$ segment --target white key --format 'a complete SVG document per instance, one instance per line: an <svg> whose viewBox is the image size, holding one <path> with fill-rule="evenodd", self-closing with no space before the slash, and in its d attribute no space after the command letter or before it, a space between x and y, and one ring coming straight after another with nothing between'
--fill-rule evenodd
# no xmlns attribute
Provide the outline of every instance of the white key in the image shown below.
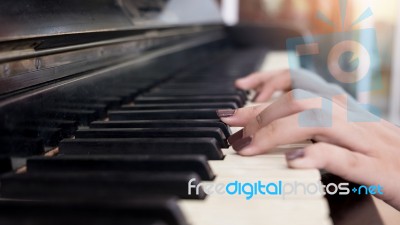
<svg viewBox="0 0 400 225"><path fill-rule="evenodd" d="M262 199L243 200L245 199L226 197L226 198L212 196L203 201L197 201L193 200L180 202L180 206L187 217L189 224L194 225L219 225L223 224L236 225L263 225L267 224L282 225L290 224L303 225L327 225L332 224L330 220L328 207L326 201L319 199L314 199L305 201L297 200Z"/></svg>

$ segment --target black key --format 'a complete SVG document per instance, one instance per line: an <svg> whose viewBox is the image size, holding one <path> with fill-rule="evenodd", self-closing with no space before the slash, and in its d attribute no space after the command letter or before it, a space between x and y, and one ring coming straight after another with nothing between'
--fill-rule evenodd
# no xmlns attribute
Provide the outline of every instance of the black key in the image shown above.
<svg viewBox="0 0 400 225"><path fill-rule="evenodd" d="M213 138L129 138L117 139L66 139L60 142L59 150L61 154L70 155L119 155L123 154L130 155L205 155L210 160L220 160L224 157L222 152L218 145L217 141Z"/></svg>
<svg viewBox="0 0 400 225"><path fill-rule="evenodd" d="M108 201L104 200L84 201L73 201L69 200L57 201L26 201L0 200L0 224L5 225L19 225L23 224L36 225L75 225L79 224L92 225L164 225L187 225L186 220L175 199L171 197L138 197L122 201Z"/></svg>
<svg viewBox="0 0 400 225"><path fill-rule="evenodd" d="M74 134L78 127L78 123L76 121L70 120L57 120L45 118L41 118L30 121L25 121L21 123L21 125L26 126L39 128L43 127L60 128L62 132L62 136L65 137L69 137L73 134Z"/></svg>
<svg viewBox="0 0 400 225"><path fill-rule="evenodd" d="M238 92L242 92L242 90L231 87L224 86L218 86L214 84L208 84L204 86L203 86L196 84L187 84L171 83L169 86L163 85L157 87L151 90L150 93L182 93L193 92L202 94L203 93L209 93L209 92L217 94L222 93L235 94Z"/></svg>
<svg viewBox="0 0 400 225"><path fill-rule="evenodd" d="M117 110L157 110L182 109L216 109L214 110L221 109L236 109L239 107L234 103L224 103L220 102L222 103L192 103L170 104L147 104L129 105L123 106Z"/></svg>
<svg viewBox="0 0 400 225"><path fill-rule="evenodd" d="M110 199L114 200L132 198L145 195L150 196L175 196L185 199L203 199L207 196L202 189L199 194L188 194L188 182L193 179L192 184L197 185L201 180L197 174L184 172L164 173L150 172L146 173L128 172L80 172L54 173L49 172L43 173L34 173L8 174L1 177L1 184L0 191L2 198L15 199L30 199L34 200L47 199Z"/></svg>
<svg viewBox="0 0 400 225"><path fill-rule="evenodd" d="M139 95L140 92L138 90L132 89L107 89L107 88L102 91L100 91L97 93L93 94L93 96L102 97L116 97L120 99L123 103L126 103L132 101L135 97Z"/></svg>
<svg viewBox="0 0 400 225"><path fill-rule="evenodd" d="M169 87L160 87L152 90L150 93L165 93L165 96L171 95L173 96L176 92L178 95L185 95L183 94L189 93L199 95L227 95L225 94L233 95L237 95L241 96L243 100L247 100L247 93L246 91L234 88L222 86L216 86L213 84L208 84L204 86L199 86L195 85L191 86L185 85L180 85Z"/></svg>
<svg viewBox="0 0 400 225"><path fill-rule="evenodd" d="M143 79L138 78L140 79L136 79L132 80L130 79L126 80L122 79L118 79L117 83L112 84L116 79L111 80L104 85L103 84L104 88L108 88L111 86L113 86L114 90L116 88L124 89L135 90L140 92L145 91L154 85L157 81L158 80L149 80L149 82L143 83Z"/></svg>
<svg viewBox="0 0 400 225"><path fill-rule="evenodd" d="M97 115L95 110L89 110L69 109L54 109L52 110L47 110L43 116L46 116L52 119L56 118L57 119L75 120L79 122L82 125L87 125L92 121L98 119Z"/></svg>
<svg viewBox="0 0 400 225"><path fill-rule="evenodd" d="M229 127L224 123L219 120L132 120L128 121L96 121L91 123L90 126L92 128L173 128L194 127L192 128L199 127L217 127L221 129L226 137L228 137L231 135L231 131Z"/></svg>
<svg viewBox="0 0 400 225"><path fill-rule="evenodd" d="M204 73L198 74L192 74L189 76L181 77L173 79L173 82L182 83L195 83L197 82L201 84L205 84L203 83L209 84L209 86L211 86L216 83L223 84L229 84L228 88L229 87L233 87L234 86L235 78L225 77L214 77L218 74L214 72L215 73L211 76L204 76ZM208 73L210 73L210 71L205 72Z"/></svg>
<svg viewBox="0 0 400 225"><path fill-rule="evenodd" d="M204 90L232 90L234 86L234 81L229 84L223 83L225 84L221 84L214 82L191 82L193 83L188 82L180 83L173 80L170 82L159 86L156 88L163 89L168 89L172 90L183 89Z"/></svg>
<svg viewBox="0 0 400 225"><path fill-rule="evenodd" d="M150 110L128 111L109 111L109 119L112 120L159 120L178 119L176 120L183 119L219 119L218 114L217 116L216 110L212 109L178 109L176 110Z"/></svg>
<svg viewBox="0 0 400 225"><path fill-rule="evenodd" d="M29 138L10 136L4 136L0 137L0 147L1 145L0 155L5 156L11 156L22 157L45 154L44 153L44 144L42 139L40 138Z"/></svg>
<svg viewBox="0 0 400 225"><path fill-rule="evenodd" d="M219 128L205 127L200 128L94 128L88 129L86 128L80 129L76 132L75 136L77 139L81 138L172 138L187 137L191 138L202 137L214 138L217 142L219 146L225 148L229 147L227 142L225 136Z"/></svg>
<svg viewBox="0 0 400 225"><path fill-rule="evenodd" d="M13 170L11 159L10 157L0 156L0 174L1 174L9 172ZM1 152L0 154L1 156Z"/></svg>
<svg viewBox="0 0 400 225"><path fill-rule="evenodd" d="M62 139L68 137L66 136L65 136L60 128L54 128L42 127L40 128L22 128L23 130L33 132L31 133L36 134L36 136L41 138L44 140L44 144L47 146L57 146L58 144Z"/></svg>
<svg viewBox="0 0 400 225"><path fill-rule="evenodd" d="M60 128L54 128L42 127L38 128L32 127L16 127L15 130L2 130L0 131L1 135L6 136L17 136L29 138L41 138L46 146L56 146L64 137L62 132Z"/></svg>
<svg viewBox="0 0 400 225"><path fill-rule="evenodd" d="M246 101L246 96L242 94L242 92L235 90L230 90L212 89L206 90L208 89L202 90L164 90L160 89L162 90L157 90L147 93L146 93L141 96L152 97L163 97L167 96L170 97L175 96L173 97L185 96L183 97L195 96L214 95L212 96L227 95L235 95L240 97L242 101Z"/></svg>
<svg viewBox="0 0 400 225"><path fill-rule="evenodd" d="M107 116L107 108L106 104L94 103L59 103L55 105L56 108L73 109L93 110L95 110L97 115L96 116L100 118L103 118Z"/></svg>
<svg viewBox="0 0 400 225"><path fill-rule="evenodd" d="M126 76L123 75L118 77L116 80L114 75L113 77L103 80L103 85L104 87L111 86L116 86L125 88L129 88L140 89L147 88L155 83L164 77L156 77L152 76L155 74L146 74L140 73L142 74L135 74L135 76L131 76L131 74L130 74Z"/></svg>
<svg viewBox="0 0 400 225"><path fill-rule="evenodd" d="M225 95L215 96L209 95L211 96L204 96L182 97L149 97L143 96L137 97L134 101L135 104L148 104L169 103L196 103L200 102L201 103L222 102L231 102L235 103L239 106L237 107L241 107L244 105L244 101L239 96L235 95Z"/></svg>
<svg viewBox="0 0 400 225"><path fill-rule="evenodd" d="M122 100L120 98L116 97L98 97L96 98L91 97L87 98L77 98L67 99L63 102L71 103L88 104L106 104L107 108L114 108L119 106L122 104Z"/></svg>
<svg viewBox="0 0 400 225"><path fill-rule="evenodd" d="M138 155L134 156L124 155L119 156L68 156L46 157L33 157L27 160L27 167L28 173L33 172L87 172L110 171L145 172L189 172L196 173L203 180L212 180L215 176L207 161L207 157L200 155Z"/></svg>

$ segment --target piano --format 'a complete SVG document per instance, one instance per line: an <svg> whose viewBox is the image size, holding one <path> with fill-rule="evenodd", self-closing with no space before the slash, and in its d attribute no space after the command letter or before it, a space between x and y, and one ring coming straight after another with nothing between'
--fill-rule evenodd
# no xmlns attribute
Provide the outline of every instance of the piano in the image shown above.
<svg viewBox="0 0 400 225"><path fill-rule="evenodd" d="M202 0L98 0L94 1L2 0L0 7L2 27L0 34L0 219L1 225L54 225L80 224L93 225L192 225L305 224L332 225L327 199L320 195L309 197L300 194L284 198L273 196L257 196L247 201L245 196L211 195L200 185L197 194L189 194L188 185L213 184L236 181L244 182L285 180L290 181L317 182L322 178L318 170L291 170L286 167L283 151L302 145L282 146L269 155L250 157L237 156L227 143L227 137L240 128L229 127L220 121L216 113L216 109L234 109L250 105L251 93L234 87L234 80L257 70L275 68L287 60L285 53L259 48L238 46L224 27L215 2Z"/></svg>

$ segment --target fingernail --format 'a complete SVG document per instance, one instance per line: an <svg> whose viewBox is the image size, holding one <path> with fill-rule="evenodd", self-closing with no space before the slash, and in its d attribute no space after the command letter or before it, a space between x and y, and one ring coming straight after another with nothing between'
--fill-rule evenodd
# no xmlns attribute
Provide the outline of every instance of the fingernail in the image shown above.
<svg viewBox="0 0 400 225"><path fill-rule="evenodd" d="M242 150L249 145L252 141L252 137L251 136L247 136L249 137L246 137L236 141L233 146L232 146L235 151L240 151Z"/></svg>
<svg viewBox="0 0 400 225"><path fill-rule="evenodd" d="M220 118L224 118L233 116L234 115L236 110L230 109L220 109L222 110L217 110L217 114Z"/></svg>
<svg viewBox="0 0 400 225"><path fill-rule="evenodd" d="M304 149L299 149L295 150L288 152L285 153L286 159L289 161L304 157Z"/></svg>
<svg viewBox="0 0 400 225"><path fill-rule="evenodd" d="M241 130L231 135L228 139L228 143L232 145L238 140L242 139L243 137L243 129L241 129Z"/></svg>

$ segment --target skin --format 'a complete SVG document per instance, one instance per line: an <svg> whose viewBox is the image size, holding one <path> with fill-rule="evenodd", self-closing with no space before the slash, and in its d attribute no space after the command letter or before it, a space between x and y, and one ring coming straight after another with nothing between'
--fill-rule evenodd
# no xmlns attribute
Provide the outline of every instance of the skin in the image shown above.
<svg viewBox="0 0 400 225"><path fill-rule="evenodd" d="M237 109L232 117L221 118L222 121L232 126L244 127L243 137L252 137L250 144L241 149L236 149L240 155L249 156L267 153L274 148L280 145L289 144L311 139L318 142L300 150L302 154L296 158L292 159L286 158L289 168L304 169L309 169L313 168L324 169L345 179L363 185L379 185L383 186L384 195L375 195L400 211L400 196L399 192L400 184L400 128L382 119L377 119L370 122L352 122L347 119L348 110L346 103L346 95L335 96L330 100L319 97L298 100L297 95L309 93L303 90L296 89L288 92L271 104ZM248 89L256 88L260 94L256 101L267 101L274 92L290 89L290 74L289 83L285 78L273 79L277 72L262 74L254 74L240 80L236 83L239 88ZM314 126L301 126L299 117L306 112L313 120ZM321 110L321 100L330 101L332 105L332 110ZM328 119L332 121L331 126L324 126L324 122Z"/></svg>
<svg viewBox="0 0 400 225"><path fill-rule="evenodd" d="M270 99L275 92L280 91L289 91L291 88L291 79L289 70L281 70L277 71L274 71L266 73L264 72L258 72L251 74L248 76L237 80L235 84L239 88L245 90L256 90L257 94L256 99L255 97L254 102L264 102Z"/></svg>

